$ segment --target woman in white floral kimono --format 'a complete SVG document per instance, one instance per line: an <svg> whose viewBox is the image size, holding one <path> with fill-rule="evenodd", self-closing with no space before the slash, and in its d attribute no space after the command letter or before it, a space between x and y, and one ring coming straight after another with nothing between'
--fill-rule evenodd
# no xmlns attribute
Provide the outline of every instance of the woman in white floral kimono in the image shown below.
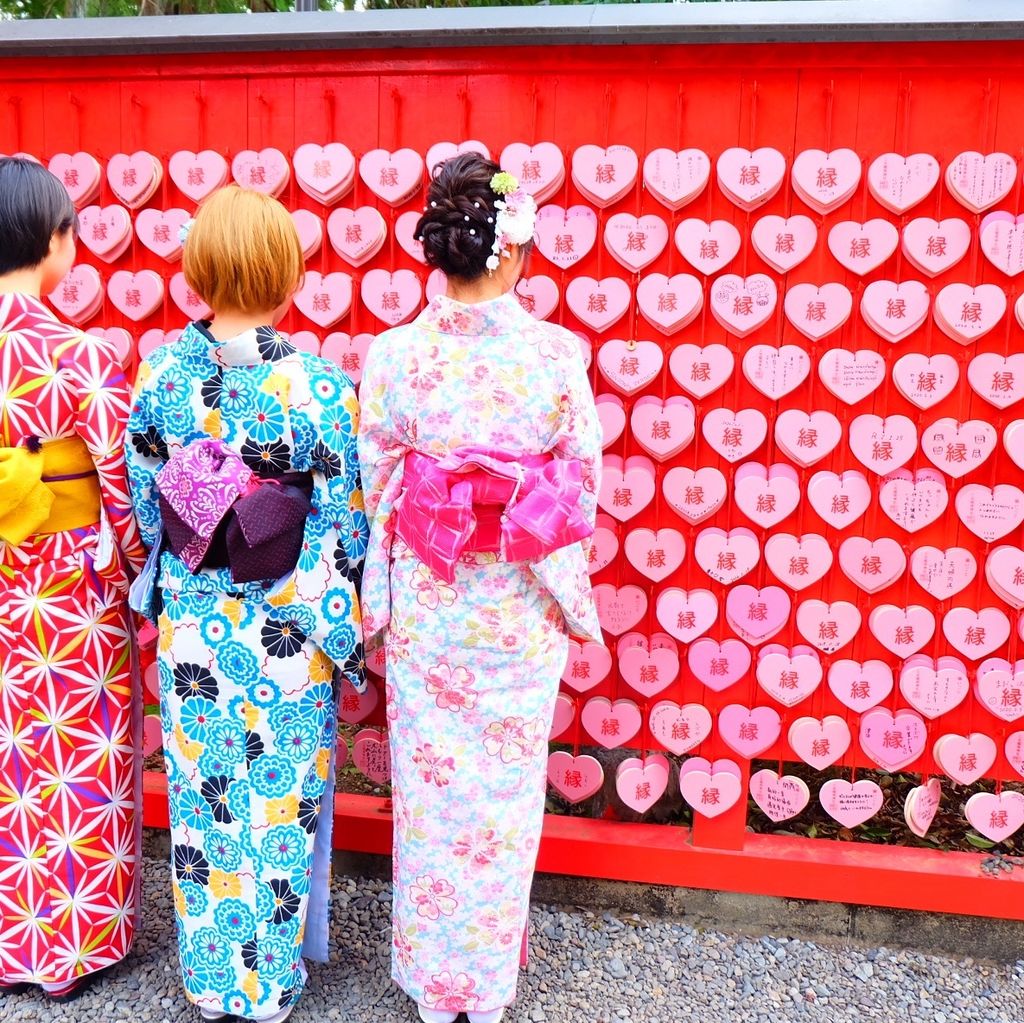
<svg viewBox="0 0 1024 1023"><path fill-rule="evenodd" d="M429 205L418 227L427 259L449 277L448 294L434 299L414 323L382 334L371 348L362 382L359 450L370 528L363 592L364 633L370 643L385 642L395 824L394 861L393 978L417 1003L424 1022L447 1023L465 1011L472 1023L494 1023L514 997L543 815L548 736L570 631L601 642L582 546L593 530L601 441L595 407L576 339L566 330L533 320L511 294L533 236L535 205L498 166L471 153L442 163L429 189Z"/></svg>

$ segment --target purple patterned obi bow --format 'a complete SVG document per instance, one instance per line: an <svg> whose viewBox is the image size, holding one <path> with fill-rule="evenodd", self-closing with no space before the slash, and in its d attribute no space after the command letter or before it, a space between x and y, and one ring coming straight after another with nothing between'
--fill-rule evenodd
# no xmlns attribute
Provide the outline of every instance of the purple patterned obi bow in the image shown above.
<svg viewBox="0 0 1024 1023"><path fill-rule="evenodd" d="M239 455L218 440L203 438L175 452L156 476L163 523L172 550L194 574L202 567L230 567L235 583L280 578L294 569L301 546L305 522L311 507L312 479L309 473L290 473L278 479L263 479L245 464Z"/></svg>
<svg viewBox="0 0 1024 1023"><path fill-rule="evenodd" d="M456 563L463 552L501 552L506 561L538 561L554 551L590 536L594 529L585 520L578 505L583 486L580 461L553 458L550 454L518 456L506 451L482 447L462 447L439 460L413 451L406 457L404 482L407 489L396 511L396 533L436 575L451 584Z"/></svg>

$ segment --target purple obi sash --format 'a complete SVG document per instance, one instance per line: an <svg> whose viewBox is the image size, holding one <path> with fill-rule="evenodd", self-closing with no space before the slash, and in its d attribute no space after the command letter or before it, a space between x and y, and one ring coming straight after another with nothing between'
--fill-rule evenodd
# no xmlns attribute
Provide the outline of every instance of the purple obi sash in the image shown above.
<svg viewBox="0 0 1024 1023"><path fill-rule="evenodd" d="M313 486L310 472L292 472L276 478L263 478L245 465L240 456L218 440L204 438L176 451L158 473L156 480L163 523L170 547L194 575L201 568L230 567L233 581L240 583L281 578L294 570L300 552L306 520L310 511Z"/></svg>
<svg viewBox="0 0 1024 1023"><path fill-rule="evenodd" d="M455 564L464 552L500 552L506 561L539 561L552 552L591 535L593 530L582 515L578 501L582 490L580 461L556 459L550 455L519 455L498 449L463 447L438 460L414 451L406 456L404 481L406 489L396 511L395 532L430 569L449 584L453 581Z"/></svg>

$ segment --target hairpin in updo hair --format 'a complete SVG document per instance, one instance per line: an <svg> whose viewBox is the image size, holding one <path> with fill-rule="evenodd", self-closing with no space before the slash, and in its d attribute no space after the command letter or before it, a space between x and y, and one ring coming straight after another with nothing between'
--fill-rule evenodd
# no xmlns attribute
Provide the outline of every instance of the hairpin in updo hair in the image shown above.
<svg viewBox="0 0 1024 1023"><path fill-rule="evenodd" d="M178 239L181 244L184 245L195 223L195 218L190 218L181 225L178 230Z"/></svg>
<svg viewBox="0 0 1024 1023"><path fill-rule="evenodd" d="M500 257L510 258L509 245L524 245L533 239L535 227L537 208L534 198L523 189L515 176L503 170L491 177L490 188L499 198L495 202L495 238L491 253L486 262L489 275L500 266Z"/></svg>

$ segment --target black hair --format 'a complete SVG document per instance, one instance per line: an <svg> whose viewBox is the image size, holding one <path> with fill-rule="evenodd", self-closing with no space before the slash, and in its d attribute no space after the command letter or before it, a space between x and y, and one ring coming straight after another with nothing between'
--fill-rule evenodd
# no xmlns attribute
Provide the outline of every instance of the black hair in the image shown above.
<svg viewBox="0 0 1024 1023"><path fill-rule="evenodd" d="M51 238L55 233L62 234L69 230L78 231L78 217L71 199L61 181L44 167L30 160L4 157L0 162L0 276L39 265L48 254Z"/></svg>
<svg viewBox="0 0 1024 1023"><path fill-rule="evenodd" d="M495 237L495 203L499 197L491 190L490 181L501 169L498 164L476 153L464 153L444 161L435 168L427 196L427 208L415 227L415 236L422 240L424 256L429 265L440 269L449 277L473 280L485 273L487 259L491 256Z"/></svg>

